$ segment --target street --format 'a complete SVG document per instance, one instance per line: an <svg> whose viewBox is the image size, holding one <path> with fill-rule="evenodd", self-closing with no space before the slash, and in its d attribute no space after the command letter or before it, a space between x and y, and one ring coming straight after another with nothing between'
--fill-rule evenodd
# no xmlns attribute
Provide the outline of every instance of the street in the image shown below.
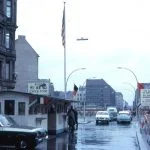
<svg viewBox="0 0 150 150"><path fill-rule="evenodd" d="M131 124L119 124L119 125L114 121L115 122L110 122L109 125L96 125L95 122L94 117L90 117L87 122L88 123L79 123L79 126L78 131L75 131L74 135L68 135L68 133L64 133L59 135L57 135L57 139L55 136L50 136L48 140L41 144L42 145L37 146L36 150L92 150L90 149L97 150L138 150L138 146L137 141L135 127L135 120L134 122L133 120Z"/></svg>

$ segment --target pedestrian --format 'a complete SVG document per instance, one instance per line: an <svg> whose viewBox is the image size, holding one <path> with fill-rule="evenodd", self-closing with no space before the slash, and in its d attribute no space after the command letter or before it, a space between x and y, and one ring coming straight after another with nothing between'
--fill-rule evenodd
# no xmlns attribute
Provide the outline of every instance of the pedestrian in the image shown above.
<svg viewBox="0 0 150 150"><path fill-rule="evenodd" d="M67 119L69 128L71 131L72 133L75 129L75 127L76 121L75 112L72 106L71 106L67 113L68 121Z"/></svg>
<svg viewBox="0 0 150 150"><path fill-rule="evenodd" d="M75 119L76 127L76 131L78 128L78 113L76 109L76 108L73 109L75 115Z"/></svg>

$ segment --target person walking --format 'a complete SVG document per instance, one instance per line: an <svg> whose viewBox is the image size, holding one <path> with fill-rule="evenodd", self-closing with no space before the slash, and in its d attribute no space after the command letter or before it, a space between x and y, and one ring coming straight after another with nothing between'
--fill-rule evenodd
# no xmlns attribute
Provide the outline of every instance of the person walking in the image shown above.
<svg viewBox="0 0 150 150"><path fill-rule="evenodd" d="M67 113L68 118L67 122L68 121L69 130L73 133L75 129L76 119L76 117L75 112L72 106L71 106Z"/></svg>
<svg viewBox="0 0 150 150"><path fill-rule="evenodd" d="M74 129L78 130L78 113L76 109L73 109L75 117L76 128Z"/></svg>

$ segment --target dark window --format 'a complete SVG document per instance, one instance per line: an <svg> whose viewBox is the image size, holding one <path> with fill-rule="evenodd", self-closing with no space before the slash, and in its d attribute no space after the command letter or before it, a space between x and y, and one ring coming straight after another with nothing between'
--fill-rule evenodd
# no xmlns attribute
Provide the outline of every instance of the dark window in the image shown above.
<svg viewBox="0 0 150 150"><path fill-rule="evenodd" d="M1 113L1 101L0 103L0 115Z"/></svg>
<svg viewBox="0 0 150 150"><path fill-rule="evenodd" d="M0 61L0 80L2 80L2 61Z"/></svg>
<svg viewBox="0 0 150 150"><path fill-rule="evenodd" d="M14 115L15 106L14 103L15 105L14 101L15 100L5 100L5 114L8 115Z"/></svg>
<svg viewBox="0 0 150 150"><path fill-rule="evenodd" d="M18 115L25 115L25 102L19 102L18 105Z"/></svg>
<svg viewBox="0 0 150 150"><path fill-rule="evenodd" d="M6 80L9 80L10 78L10 62L8 60L6 63Z"/></svg>

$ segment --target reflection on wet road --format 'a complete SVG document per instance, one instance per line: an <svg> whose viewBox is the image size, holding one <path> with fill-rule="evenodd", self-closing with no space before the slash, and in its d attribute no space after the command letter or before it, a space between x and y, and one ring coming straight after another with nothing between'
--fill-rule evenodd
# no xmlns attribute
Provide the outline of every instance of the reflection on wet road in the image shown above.
<svg viewBox="0 0 150 150"><path fill-rule="evenodd" d="M59 135L55 138L49 139L47 143L43 144L43 146L38 148L37 150L63 150L111 150L138 150L138 146L137 145L135 127L133 122L129 125L127 124L123 125L119 125L115 122L110 122L110 124L108 125L95 125L95 121L93 121L87 124L79 124L78 132L77 130L74 134L74 135L63 134Z"/></svg>

